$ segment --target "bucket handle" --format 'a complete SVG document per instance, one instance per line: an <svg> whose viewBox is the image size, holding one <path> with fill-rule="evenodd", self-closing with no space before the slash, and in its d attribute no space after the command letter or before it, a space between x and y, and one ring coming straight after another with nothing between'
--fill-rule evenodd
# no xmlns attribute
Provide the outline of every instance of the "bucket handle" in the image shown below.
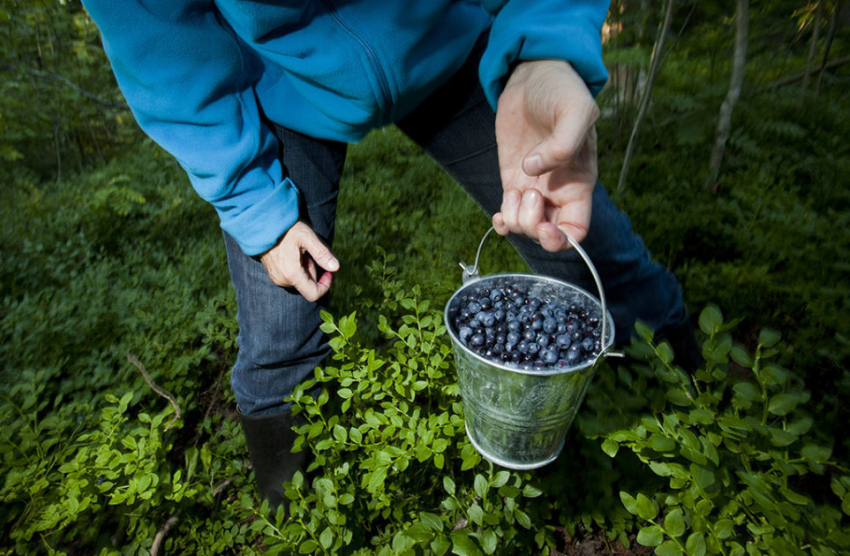
<svg viewBox="0 0 850 556"><path fill-rule="evenodd" d="M602 311L601 345L604 346L594 361L594 366L600 358L607 357L624 357L624 353L611 351L605 345L605 341L607 329L607 304L601 279L596 269L586 251L581 247L577 241L568 234L565 234L569 242L586 264L593 278L597 288L600 300ZM463 262L459 263L463 270L462 279L463 284L478 280L480 276L479 261L481 252L485 241L490 233L495 229L492 225L485 233L480 242L476 255L475 262L471 267Z"/></svg>

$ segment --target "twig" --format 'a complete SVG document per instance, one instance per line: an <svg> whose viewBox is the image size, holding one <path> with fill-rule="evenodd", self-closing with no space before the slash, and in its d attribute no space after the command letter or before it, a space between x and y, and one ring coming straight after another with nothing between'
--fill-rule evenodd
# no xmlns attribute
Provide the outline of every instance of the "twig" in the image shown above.
<svg viewBox="0 0 850 556"><path fill-rule="evenodd" d="M149 552L151 556L157 556L161 545L166 535L173 526L179 519L179 515L172 515L166 522L157 532L154 538Z"/></svg>
<svg viewBox="0 0 850 556"><path fill-rule="evenodd" d="M142 375L147 384L158 394L168 400L174 409L175 414L171 421L165 426L164 431L168 431L171 426L179 419L181 418L179 407L174 397L169 393L154 383L150 376L140 361L135 356L128 352L126 356L128 361L136 367Z"/></svg>
<svg viewBox="0 0 850 556"><path fill-rule="evenodd" d="M232 479L226 479L216 486L212 493L214 499L226 488L232 483Z"/></svg>

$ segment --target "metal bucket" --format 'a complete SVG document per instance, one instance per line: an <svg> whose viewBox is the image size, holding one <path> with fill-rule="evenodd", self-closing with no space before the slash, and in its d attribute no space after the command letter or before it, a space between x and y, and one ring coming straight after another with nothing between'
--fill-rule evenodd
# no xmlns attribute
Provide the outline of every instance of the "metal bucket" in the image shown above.
<svg viewBox="0 0 850 556"><path fill-rule="evenodd" d="M570 238L572 244L589 266L600 292L600 300L581 288L554 278L523 274L498 274L478 279L477 264L470 270L464 264L464 284L450 299L445 310L445 321L453 346L465 416L466 433L471 442L481 455L493 463L510 469L525 470L541 467L555 460L563 448L566 434L582 402L598 361L608 355L613 342L613 320L608 312L598 274L584 251ZM459 312L462 297L471 289L483 286L489 289L504 288L508 283L525 286L530 295L576 305L601 321L601 351L593 357L573 366L559 366L523 369L487 359L469 349L461 340L452 323Z"/></svg>

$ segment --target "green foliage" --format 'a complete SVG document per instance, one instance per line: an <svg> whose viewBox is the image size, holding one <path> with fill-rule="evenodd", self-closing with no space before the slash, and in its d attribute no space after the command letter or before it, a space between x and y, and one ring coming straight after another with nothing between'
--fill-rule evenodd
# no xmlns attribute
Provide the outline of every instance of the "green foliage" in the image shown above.
<svg viewBox="0 0 850 556"><path fill-rule="evenodd" d="M832 448L813 442L809 434L813 421L805 409L810 394L801 389L800 379L771 360L780 353L780 333L772 329L762 329L753 354L734 341L729 331L736 323L724 323L719 309L710 306L701 313L698 324L707 337L702 350L706 363L692 378L671 365L669 345L652 343L652 332L642 331L647 343L634 343L635 351L648 357L648 366L637 369L638 374L660 378L662 395L652 402L652 413L621 429L606 433L602 449L613 458L624 448L633 452L653 473L667 481L666 487L638 493L618 492L624 507L643 523L636 540L661 555L746 554L831 554L850 550L850 533L845 525L848 513L848 470L831 459ZM804 491L806 485L829 484L837 500Z"/></svg>
<svg viewBox="0 0 850 556"><path fill-rule="evenodd" d="M794 85L771 89L768 84L803 69L814 22L811 10L789 1L753 3L749 63L717 191L700 188L720 103L728 84L732 7L715 3L682 4L676 11L670 45L632 167L632 180L620 202L656 258L679 277L691 308L714 304L739 318L725 323L719 308L707 309L698 318L705 335L705 366L692 380L671 365L670 346L638 340L631 352L646 362L600 366L558 462L532 473L507 472L482 461L467 441L440 307L459 283L459 259L469 261L489 221L441 170L395 128L380 129L350 151L339 199L335 251L344 265L335 278L326 330L332 337L334 356L294 397L303 418L299 446L313 458L311 468L294 479L286 512L272 512L257 501L227 379L236 351L235 306L213 211L196 198L175 161L141 136L122 103L92 25L77 2L0 1L0 178L0 257L0 470L0 554L146 554L158 533L166 554L338 553L343 554L544 554L565 549L562 538L600 529L606 541L650 546L659 554L846 553L850 504L846 398L850 391L850 343L847 230L850 121L846 95L846 65L826 72L819 96ZM619 33L605 46L608 64L625 68L600 99L600 181L615 182L659 13L615 2ZM490 239L481 257L484 273L527 270L507 241ZM128 361L128 352L141 361L155 384L173 394L181 418ZM830 59L848 55L846 36L838 32Z"/></svg>
<svg viewBox="0 0 850 556"><path fill-rule="evenodd" d="M0 136L0 161L13 167L23 163L43 176L66 174L70 166L79 169L111 156L130 139L138 140L138 130L122 100L100 44L99 32L78 2L1 0L0 5L0 29L4 38L0 46Z"/></svg>
<svg viewBox="0 0 850 556"><path fill-rule="evenodd" d="M362 346L355 312L337 320L324 312L322 330L331 335L332 361L316 370L315 379L298 386L292 397L294 411L305 418L295 447L309 451L313 459L305 474L297 474L286 494L291 501L284 521L282 512L268 518L259 514L268 525L269 550L286 553L415 554L514 554L535 545L540 549L555 544L546 528L533 529L531 513L540 509L539 501L531 502L543 493L530 482L531 474L498 470L480 457L466 438L458 384L451 363L451 352L440 310L423 298L417 285L409 292L402 290L387 257L382 263L375 263L370 270L383 279L384 313L398 314L398 326L381 314L379 329L390 346L380 351Z"/></svg>

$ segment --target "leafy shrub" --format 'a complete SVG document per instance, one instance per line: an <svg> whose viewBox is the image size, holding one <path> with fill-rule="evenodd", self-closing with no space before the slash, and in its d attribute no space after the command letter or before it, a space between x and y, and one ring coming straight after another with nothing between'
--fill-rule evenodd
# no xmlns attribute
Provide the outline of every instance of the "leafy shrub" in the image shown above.
<svg viewBox="0 0 850 556"><path fill-rule="evenodd" d="M651 404L652 412L626 428L607 433L601 449L614 458L620 449L629 449L655 474L668 480L667 487L634 494L621 490L619 495L627 510L645 524L637 534L638 543L655 547L658 556L720 554L736 555L773 553L826 555L850 550L850 531L845 524L850 513L850 474L830 457L831 448L811 442L809 434L813 421L803 408L810 395L800 388L800 378L770 360L778 354L779 332L763 328L753 355L733 341L729 331L735 323L724 323L720 311L711 306L700 314L700 328L709 336L702 349L707 365L692 378L671 364L673 354L667 344L653 345L651 330L640 330L647 343L636 344L635 350L649 357L648 365L637 373L661 379L663 397L656 397ZM828 500L814 486L827 481L838 501ZM828 472L832 478L816 477Z"/></svg>
<svg viewBox="0 0 850 556"><path fill-rule="evenodd" d="M450 550L457 554L515 554L536 546L546 555L553 542L546 528L532 529L532 521L541 491L530 482L532 474L499 470L481 458L466 438L459 389L451 363L451 352L441 312L422 296L418 285L406 293L398 280L383 280L384 312L402 312L398 329L382 314L378 328L391 345L384 351L363 347L357 339L356 313L335 320L325 312L323 330L332 335L331 344L334 354L329 365L316 370L315 379L299 386L293 395L294 411L305 417L295 446L309 450L313 458L305 476L297 474L286 494L291 500L285 520L282 509L268 523L269 552L379 554L442 554ZM394 272L386 262L372 266L386 278Z"/></svg>

